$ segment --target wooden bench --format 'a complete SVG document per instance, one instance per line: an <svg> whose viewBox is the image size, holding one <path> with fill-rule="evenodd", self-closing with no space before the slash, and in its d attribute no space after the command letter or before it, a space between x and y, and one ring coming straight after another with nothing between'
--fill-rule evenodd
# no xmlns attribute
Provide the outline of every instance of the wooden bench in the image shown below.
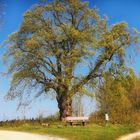
<svg viewBox="0 0 140 140"><path fill-rule="evenodd" d="M81 122L84 127L86 123L89 119L89 117L67 117L66 116L65 121L71 125L72 127L74 123L75 124L76 124L80 122L80 124Z"/></svg>

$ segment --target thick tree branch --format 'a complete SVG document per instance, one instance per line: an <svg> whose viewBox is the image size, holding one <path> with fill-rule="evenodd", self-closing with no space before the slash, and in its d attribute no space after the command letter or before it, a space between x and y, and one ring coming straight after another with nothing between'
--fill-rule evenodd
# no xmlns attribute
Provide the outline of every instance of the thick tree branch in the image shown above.
<svg viewBox="0 0 140 140"><path fill-rule="evenodd" d="M107 53L109 54L108 56L106 51L105 54L102 55L98 60L98 61L95 66L93 70L90 71L88 75L84 78L76 85L74 85L74 86L70 92L71 93L77 94L75 93L78 92L81 88L83 86L90 80L96 78L100 76L97 74L97 73L100 68L106 61L110 61L115 53L115 52L121 48L121 46L117 48L112 51L113 52Z"/></svg>

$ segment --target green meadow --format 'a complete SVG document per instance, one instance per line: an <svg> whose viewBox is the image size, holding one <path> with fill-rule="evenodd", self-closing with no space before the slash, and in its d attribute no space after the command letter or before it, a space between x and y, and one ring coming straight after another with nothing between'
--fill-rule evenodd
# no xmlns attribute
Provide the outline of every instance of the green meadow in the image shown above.
<svg viewBox="0 0 140 140"><path fill-rule="evenodd" d="M48 127L44 127L40 125L36 125L26 124L18 126L9 126L11 125L4 126L0 129L13 130L27 132L32 133L47 134L55 136L55 135L58 136L66 138L69 140L114 140L122 135L124 135L138 130L139 128L140 130L140 126L124 124L123 125L115 124L116 125L108 124L107 126L103 125L89 124L83 127L84 126L65 126L64 124L54 123Z"/></svg>

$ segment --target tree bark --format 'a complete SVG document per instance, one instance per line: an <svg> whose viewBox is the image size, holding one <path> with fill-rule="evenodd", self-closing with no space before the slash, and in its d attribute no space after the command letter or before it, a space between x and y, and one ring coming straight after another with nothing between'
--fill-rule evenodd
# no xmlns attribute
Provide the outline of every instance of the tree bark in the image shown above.
<svg viewBox="0 0 140 140"><path fill-rule="evenodd" d="M65 94L61 94L61 96L58 96L57 100L58 104L58 106L60 114L60 120L62 121L67 117L72 115L72 99Z"/></svg>

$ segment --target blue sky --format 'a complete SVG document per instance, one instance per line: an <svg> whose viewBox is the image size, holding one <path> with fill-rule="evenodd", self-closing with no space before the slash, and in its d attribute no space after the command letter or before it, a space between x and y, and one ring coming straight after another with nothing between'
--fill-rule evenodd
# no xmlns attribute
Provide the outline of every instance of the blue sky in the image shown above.
<svg viewBox="0 0 140 140"><path fill-rule="evenodd" d="M89 0L90 6L96 6L99 11L100 15L107 15L109 19L109 25L119 22L124 21L128 22L129 27L134 27L138 29L140 32L140 1L138 0ZM4 24L0 27L0 40L1 44L4 40L6 40L9 34L17 30L18 30L19 27L22 21L22 16L25 11L31 7L31 5L35 4L39 0L2 0L6 3L5 10ZM2 73L6 70L6 69L1 60L0 65L0 75L1 73L0 80L0 120L3 119L9 119L19 117L23 117L24 113L23 114L24 110L16 111L17 101L13 101L7 102L3 99L3 97L6 93L8 89L10 81L8 77L4 77ZM49 98L45 101L42 99L38 100L36 103L32 104L31 109L30 107L26 109L26 116L29 117L33 117L38 115L38 112L46 114L51 114L58 110L56 101ZM135 59L135 63L132 65L137 74L139 74L140 72L140 57L138 54ZM0 53L2 56L3 51L1 48Z"/></svg>

